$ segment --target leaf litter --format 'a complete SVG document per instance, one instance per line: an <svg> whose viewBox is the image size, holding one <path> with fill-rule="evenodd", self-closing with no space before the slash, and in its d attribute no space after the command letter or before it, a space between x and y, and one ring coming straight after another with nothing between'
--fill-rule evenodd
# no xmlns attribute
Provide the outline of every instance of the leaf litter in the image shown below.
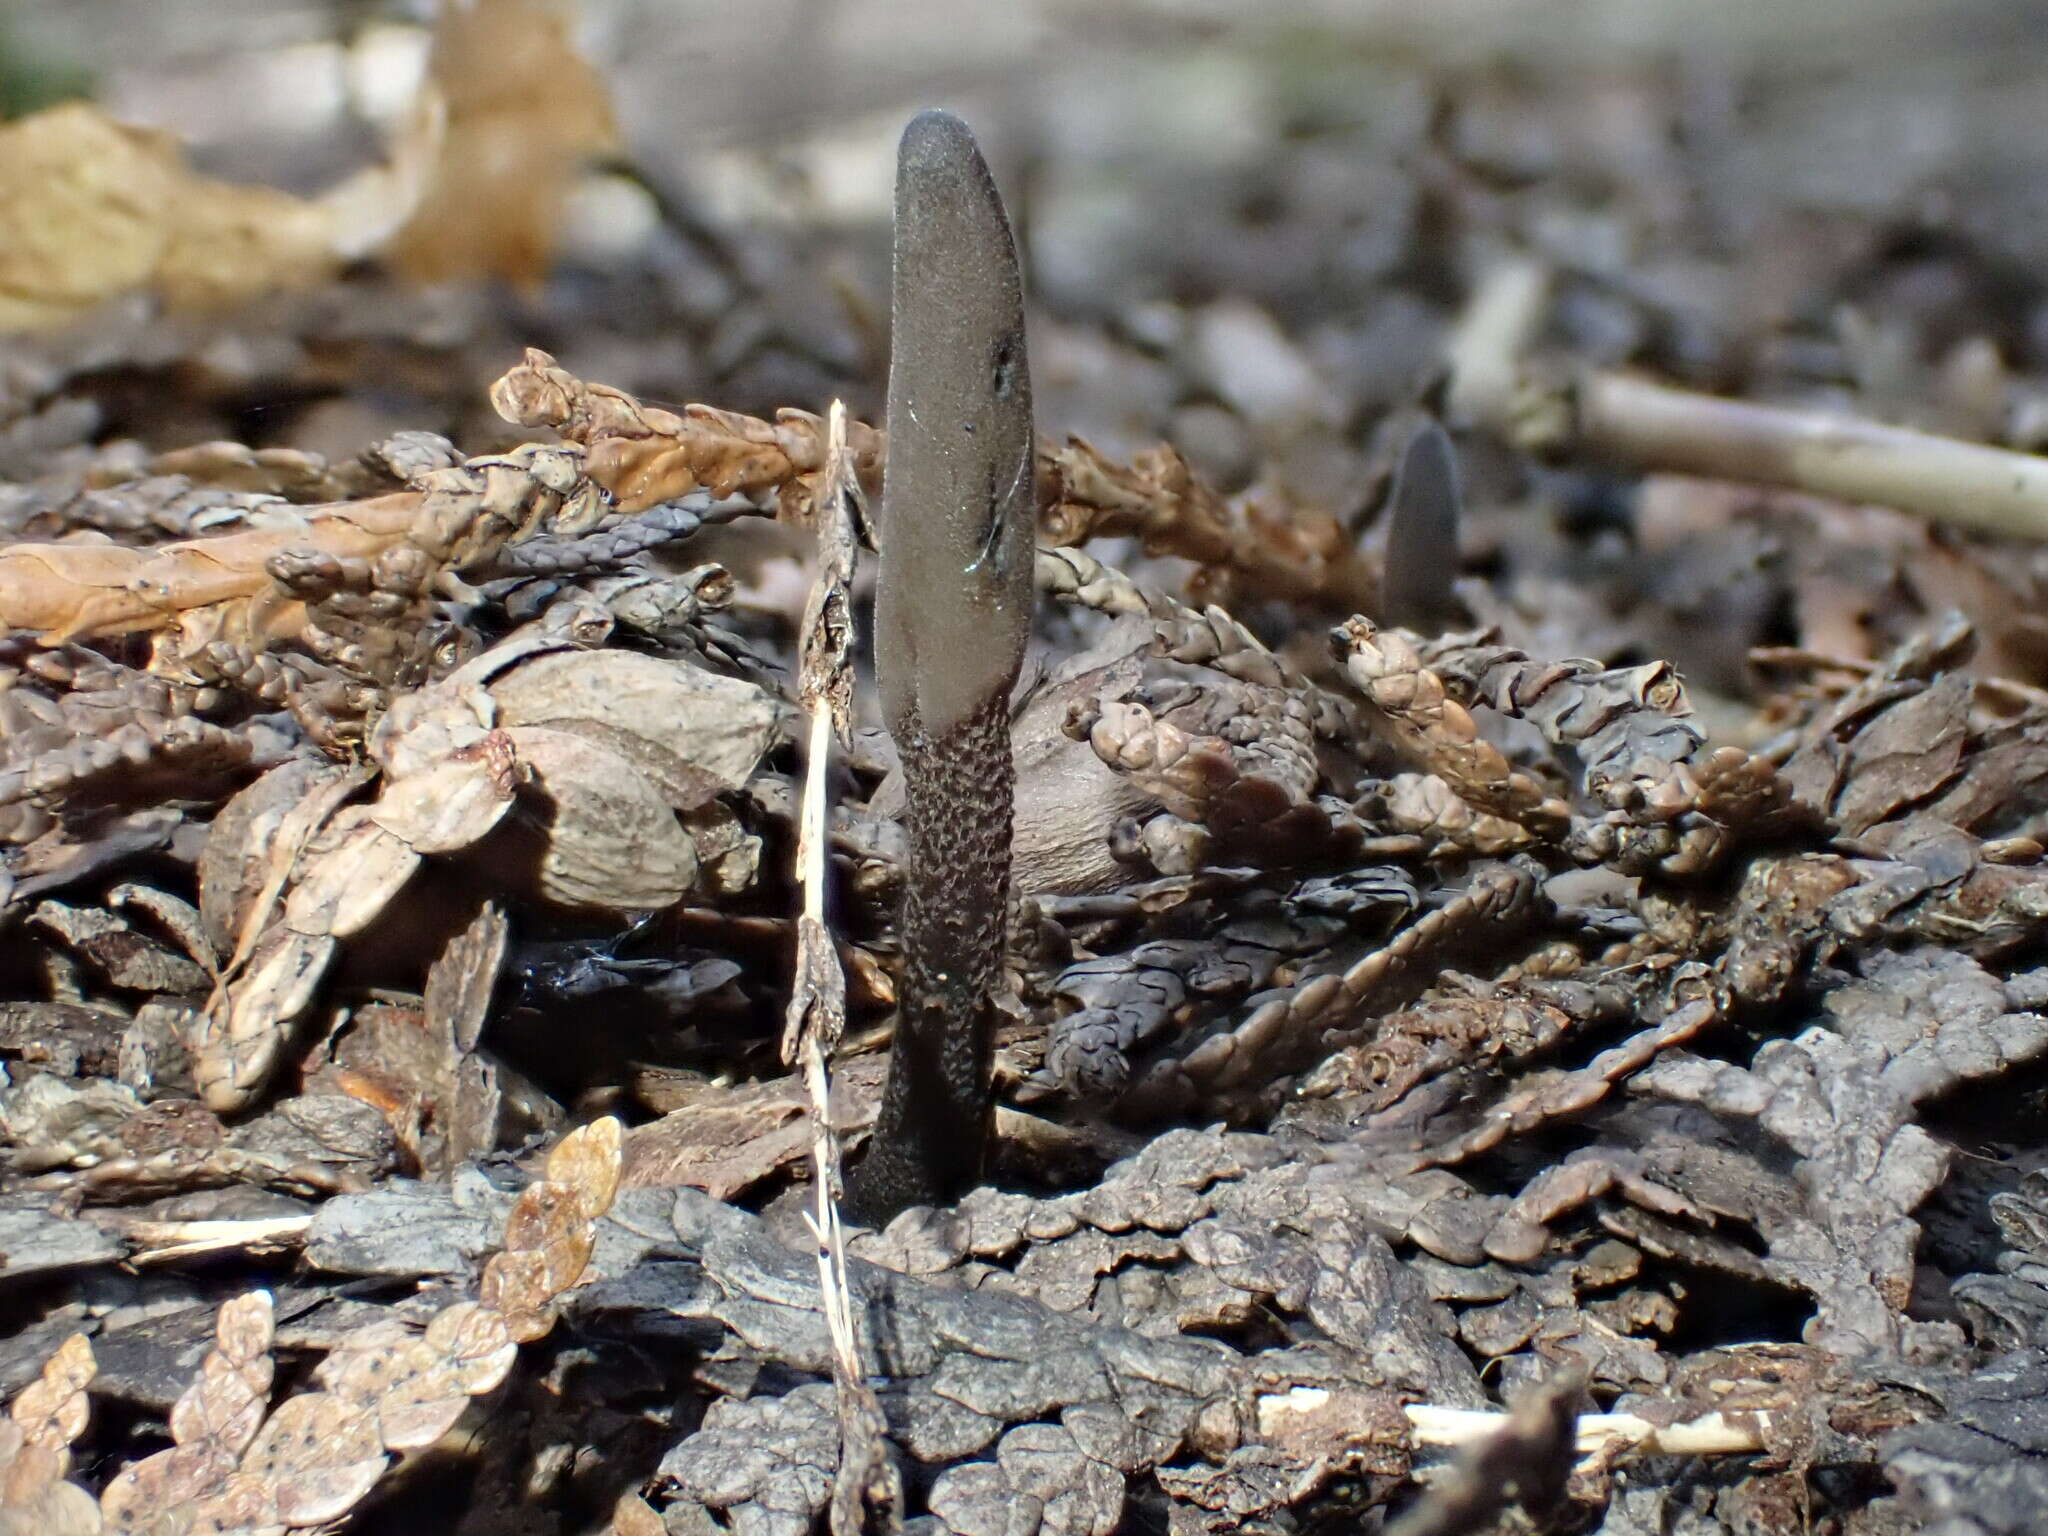
<svg viewBox="0 0 2048 1536"><path fill-rule="evenodd" d="M22 335L0 379L0 1277L10 1320L0 1344L0 1529L287 1530L363 1518L505 1528L1091 1530L1492 1529L2019 1533L2048 1511L2048 1160L2037 1133L2048 1035L2048 648L2041 644L2039 305L2002 264L2024 222L1993 179L1963 232L1918 230L1902 196L1828 210L1708 153L1707 82L1616 63L1597 125L1544 72L1431 65L1370 123L1295 100L1291 129L1200 172L1223 197L1134 188L1155 222L1107 225L1054 138L1031 139L1037 621L1009 712L1017 783L990 1180L954 1205L846 1228L835 1196L877 1113L905 953L900 903L960 888L906 834L913 790L872 696L864 545L889 538L881 399L885 224L723 227L677 200L613 106L637 75L588 63L551 7L481 0L440 23L419 97L371 166L312 198L203 175L172 139L83 104L16 121L0 324ZM633 257L588 255L575 223L591 180L637 188L655 231ZM1285 71L1233 33L1241 78L1283 107ZM1805 451L1816 411L1845 423L1832 456Z"/></svg>

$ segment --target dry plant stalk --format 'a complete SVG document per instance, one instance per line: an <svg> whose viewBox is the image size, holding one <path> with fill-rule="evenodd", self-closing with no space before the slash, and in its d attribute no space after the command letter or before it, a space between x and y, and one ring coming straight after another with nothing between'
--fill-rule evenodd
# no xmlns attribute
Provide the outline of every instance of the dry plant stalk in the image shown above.
<svg viewBox="0 0 2048 1536"><path fill-rule="evenodd" d="M1509 427L1521 447L1548 457L1587 455L1640 469L1777 485L1842 501L1878 503L1977 532L2048 540L2048 458L1848 417L1713 397L1611 372L1589 370L1563 382L1529 379L1510 413Z"/></svg>
<svg viewBox="0 0 2048 1536"><path fill-rule="evenodd" d="M887 1424L862 1365L853 1314L842 1209L844 1194L842 1145L832 1117L828 1060L845 1029L845 976L827 923L829 763L835 739L843 750L851 743L853 617L850 591L858 555L852 510L861 494L842 401L833 401L827 420L827 454L813 504L819 567L800 630L799 699L809 718L807 760L797 848L798 881L803 892L793 990L782 1045L784 1063L800 1067L809 1099L815 1211L808 1218L816 1243L822 1307L832 1343L841 1446L830 1517L833 1536L859 1536L867 1507L902 1508L900 1476L888 1451Z"/></svg>
<svg viewBox="0 0 2048 1536"><path fill-rule="evenodd" d="M333 1525L347 1516L387 1470L392 1454L432 1446L453 1427L471 1399L496 1389L511 1369L519 1344L543 1337L553 1325L560 1297L582 1280L600 1219L611 1206L619 1180L621 1128L608 1117L569 1134L550 1152L543 1175L520 1194L508 1216L503 1247L485 1266L480 1299L444 1307L419 1333L396 1323L375 1323L343 1338L315 1373L322 1390L292 1396L265 1413L274 1377L272 1299L255 1291L224 1304L216 1322L216 1345L169 1414L173 1446L124 1468L109 1481L96 1505L84 1490L64 1480L70 1445L87 1422L83 1388L94 1373L90 1347L82 1334L66 1340L0 1427L0 1532L54 1531L69 1536L114 1532L169 1536L208 1531L280 1531Z"/></svg>
<svg viewBox="0 0 2048 1536"><path fill-rule="evenodd" d="M1338 521L1326 513L1269 510L1252 501L1226 499L1198 479L1175 449L1163 444L1120 466L1082 440L1074 437L1062 446L1040 439L1035 464L1040 543L1071 547L1097 537L1137 535L1150 553L1180 555L1204 566L1196 582L1204 600L1239 596L1321 601L1343 609L1374 608L1378 580ZM811 413L785 408L770 422L693 403L678 413L648 406L617 389L579 380L539 349L528 349L524 362L496 381L490 396L500 415L516 425L550 428L588 450L588 472L627 514L694 493L741 498L800 522L809 521L826 460L822 423ZM847 430L857 478L868 498L880 494L887 439L883 431L850 419Z"/></svg>
<svg viewBox="0 0 2048 1536"><path fill-rule="evenodd" d="M1715 1411L1691 1420L1662 1425L1632 1413L1579 1414L1575 1434L1575 1447L1587 1463L1625 1449L1646 1456L1752 1454L1766 1450L1767 1416L1754 1413L1733 1416ZM1464 1409L1417 1403L1404 1407L1417 1445L1467 1446L1506 1427L1510 1415L1499 1411Z"/></svg>
<svg viewBox="0 0 2048 1536"><path fill-rule="evenodd" d="M1448 1167L1490 1151L1511 1136L1524 1135L1547 1122L1578 1115L1604 1099L1621 1081L1642 1069L1664 1052L1685 1044L1725 1018L1725 1001L1701 978L1682 973L1670 984L1677 1003L1656 1023L1601 1052L1583 1067L1540 1078L1485 1108L1472 1128L1447 1143L1431 1148L1421 1161L1425 1166Z"/></svg>
<svg viewBox="0 0 2048 1536"><path fill-rule="evenodd" d="M1134 1082L1122 1101L1128 1108L1159 1113L1200 1101L1206 1095L1245 1089L1257 1081L1297 1069L1330 1031L1351 1028L1373 994L1419 966L1435 965L1446 944L1487 928L1506 933L1526 919L1537 903L1537 883L1531 867L1504 862L1476 872L1465 891L1405 927L1386 944L1365 954L1342 972L1322 972L1266 998L1230 1029L1210 1036L1180 1058L1161 1061Z"/></svg>

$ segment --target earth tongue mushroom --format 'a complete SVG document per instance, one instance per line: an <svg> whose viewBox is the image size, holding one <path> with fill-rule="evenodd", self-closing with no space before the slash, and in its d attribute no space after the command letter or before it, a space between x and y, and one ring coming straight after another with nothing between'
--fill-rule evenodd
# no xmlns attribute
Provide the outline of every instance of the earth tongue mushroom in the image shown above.
<svg viewBox="0 0 2048 1536"><path fill-rule="evenodd" d="M850 1203L860 1218L879 1223L911 1205L951 1202L979 1182L989 1133L991 1041L1006 932L1014 782L1007 706L1033 622L1034 436L1018 259L1002 201L969 128L952 115L931 110L912 120L900 141L894 217L893 344L888 406L889 439L876 618L876 659L883 707L905 769L910 873L900 923L904 961L900 1011L883 1104L865 1160L850 1182Z"/></svg>

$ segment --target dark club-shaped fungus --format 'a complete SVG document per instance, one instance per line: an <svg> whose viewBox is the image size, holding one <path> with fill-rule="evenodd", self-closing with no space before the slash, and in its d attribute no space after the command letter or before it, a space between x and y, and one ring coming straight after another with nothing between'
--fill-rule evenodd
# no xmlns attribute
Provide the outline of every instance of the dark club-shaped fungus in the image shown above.
<svg viewBox="0 0 2048 1536"><path fill-rule="evenodd" d="M1003 204L970 130L952 115L927 111L908 124L900 143L895 199L892 346L876 633L877 669L884 711L904 766L908 807L909 875L900 925L904 962L896 1038L879 1119L849 1194L856 1215L876 1223L911 1205L949 1202L979 1182L989 1133L991 1040L1006 937L1014 781L1007 705L1032 625L1035 528L1033 422L1018 259Z"/></svg>

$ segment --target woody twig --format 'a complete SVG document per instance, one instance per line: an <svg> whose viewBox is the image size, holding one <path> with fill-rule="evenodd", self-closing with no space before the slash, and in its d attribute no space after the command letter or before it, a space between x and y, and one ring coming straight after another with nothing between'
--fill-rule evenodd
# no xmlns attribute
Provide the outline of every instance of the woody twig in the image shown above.
<svg viewBox="0 0 2048 1536"><path fill-rule="evenodd" d="M1956 527L2008 537L2048 539L2048 458L1849 417L1713 397L1614 372L1588 371L1561 379L1530 376L1510 411L1508 429L1522 446L1544 456L1598 458L1634 468L1776 485L1845 501L1883 504Z"/></svg>

